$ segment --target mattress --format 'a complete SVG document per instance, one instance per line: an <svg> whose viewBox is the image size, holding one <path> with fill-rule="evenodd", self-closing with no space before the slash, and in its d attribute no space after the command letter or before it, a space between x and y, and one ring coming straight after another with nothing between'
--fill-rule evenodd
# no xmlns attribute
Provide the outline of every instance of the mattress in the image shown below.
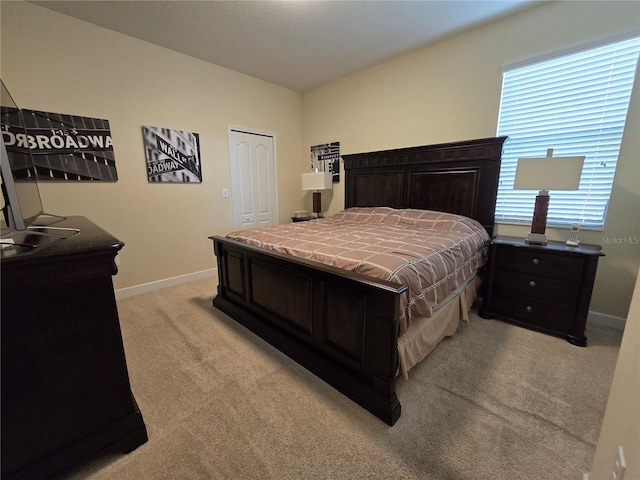
<svg viewBox="0 0 640 480"><path fill-rule="evenodd" d="M484 228L475 220L459 215L428 210L396 209L385 207L352 207L327 218L230 232L226 237L245 243L405 285L408 289L402 296L399 317L400 335L404 334L414 318L430 317L439 304L476 274L477 270L486 263L490 238Z"/></svg>

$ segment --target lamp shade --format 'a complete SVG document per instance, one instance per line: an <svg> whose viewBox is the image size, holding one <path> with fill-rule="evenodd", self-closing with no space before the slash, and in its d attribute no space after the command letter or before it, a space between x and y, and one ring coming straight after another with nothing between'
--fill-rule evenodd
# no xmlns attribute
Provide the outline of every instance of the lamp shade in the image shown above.
<svg viewBox="0 0 640 480"><path fill-rule="evenodd" d="M327 172L313 172L311 173L306 173L302 174L302 190L328 190L332 189L332 174Z"/></svg>
<svg viewBox="0 0 640 480"><path fill-rule="evenodd" d="M526 242L532 244L547 245L546 226L549 201L549 190L578 190L585 156L573 157L552 157L553 149L548 149L546 158L519 158L517 164L514 185L514 189L533 190L539 191L536 197L532 222L531 231L527 237Z"/></svg>
<svg viewBox="0 0 640 480"><path fill-rule="evenodd" d="M554 157L532 158L518 158L514 185L514 189L530 190L578 190L582 170L585 157L580 155L579 157Z"/></svg>

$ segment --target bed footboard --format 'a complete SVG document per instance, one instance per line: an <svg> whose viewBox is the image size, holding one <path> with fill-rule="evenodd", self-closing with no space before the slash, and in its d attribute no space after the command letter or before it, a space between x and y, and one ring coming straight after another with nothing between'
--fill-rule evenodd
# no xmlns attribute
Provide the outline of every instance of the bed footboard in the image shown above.
<svg viewBox="0 0 640 480"><path fill-rule="evenodd" d="M213 300L213 305L230 316L304 367L390 425L394 424L400 416L401 407L395 392L395 383L398 364L397 350L398 318L400 295L407 288L391 282L375 279L351 272L255 247L221 237L210 237L214 243L214 250L217 260L219 281L217 295Z"/></svg>

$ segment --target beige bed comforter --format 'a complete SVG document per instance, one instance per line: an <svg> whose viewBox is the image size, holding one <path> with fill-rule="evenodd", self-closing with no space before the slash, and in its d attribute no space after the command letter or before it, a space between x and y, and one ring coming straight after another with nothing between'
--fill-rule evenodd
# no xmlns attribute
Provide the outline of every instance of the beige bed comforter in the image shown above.
<svg viewBox="0 0 640 480"><path fill-rule="evenodd" d="M434 211L380 207L363 208L353 207L327 218L233 232L226 237L253 245L405 285L408 289L401 298L400 336L406 331L413 318L429 317L437 306L468 279L486 262L489 237L486 231L477 221L462 216Z"/></svg>

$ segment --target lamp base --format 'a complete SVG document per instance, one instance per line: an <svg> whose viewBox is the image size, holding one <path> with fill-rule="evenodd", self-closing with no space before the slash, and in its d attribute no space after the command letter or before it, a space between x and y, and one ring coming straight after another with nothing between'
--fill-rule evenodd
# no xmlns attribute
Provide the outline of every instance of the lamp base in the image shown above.
<svg viewBox="0 0 640 480"><path fill-rule="evenodd" d="M545 245L548 243L547 238L545 233L529 233L525 241L528 244L541 245Z"/></svg>
<svg viewBox="0 0 640 480"><path fill-rule="evenodd" d="M319 218L321 211L321 192L317 191L313 192L313 213L315 218Z"/></svg>
<svg viewBox="0 0 640 480"><path fill-rule="evenodd" d="M536 245L547 245L546 230L546 225L549 200L548 190L540 190L538 195L536 197L533 218L531 227L531 231L526 238L526 243Z"/></svg>

